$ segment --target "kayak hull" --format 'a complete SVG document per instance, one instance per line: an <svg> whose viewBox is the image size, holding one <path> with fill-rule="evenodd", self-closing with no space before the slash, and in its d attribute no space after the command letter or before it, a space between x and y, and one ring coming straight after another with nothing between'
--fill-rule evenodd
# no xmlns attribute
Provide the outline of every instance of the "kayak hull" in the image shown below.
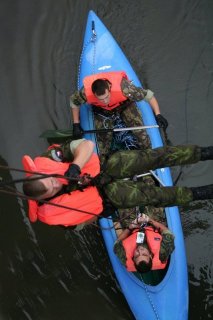
<svg viewBox="0 0 213 320"><path fill-rule="evenodd" d="M163 280L157 286L147 285L132 273L126 271L113 251L113 246L117 237L111 220L105 219L100 219L100 226L104 228L112 228L109 230L103 230L102 232L108 254L114 271L124 295L130 308L136 319L150 320L154 319L173 320L183 320L188 319L188 283L187 266L183 234L179 212L177 207L166 208L166 214L168 226L175 236L175 249L171 257L167 272ZM83 84L83 78L88 75L102 72L124 70L136 86L142 86L137 76L123 52L111 34L102 22L93 11L89 11L84 38L83 48L79 66L78 85L79 89ZM81 125L84 130L90 130L94 129L93 114L90 106L86 104L81 107ZM137 103L142 114L144 125L156 125L155 118L149 104L144 101ZM153 149L163 145L159 130L158 128L147 129ZM157 175L166 186L173 185L169 167L156 170ZM95 138L94 134L86 134L85 137L95 142Z"/></svg>

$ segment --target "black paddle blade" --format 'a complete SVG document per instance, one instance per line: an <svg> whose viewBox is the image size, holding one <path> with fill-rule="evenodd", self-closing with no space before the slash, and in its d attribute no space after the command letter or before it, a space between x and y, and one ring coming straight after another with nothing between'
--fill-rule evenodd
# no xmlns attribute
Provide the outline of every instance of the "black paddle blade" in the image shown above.
<svg viewBox="0 0 213 320"><path fill-rule="evenodd" d="M48 139L51 138L72 138L72 136L73 134L71 129L66 129L68 130L47 130L42 133L39 137Z"/></svg>

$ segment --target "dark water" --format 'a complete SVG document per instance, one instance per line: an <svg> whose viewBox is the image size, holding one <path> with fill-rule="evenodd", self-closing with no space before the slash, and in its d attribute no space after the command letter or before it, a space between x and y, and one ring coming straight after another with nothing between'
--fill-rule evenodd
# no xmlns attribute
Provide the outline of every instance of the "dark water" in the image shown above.
<svg viewBox="0 0 213 320"><path fill-rule="evenodd" d="M34 156L42 152L48 143L38 137L43 130L54 128L68 128L70 124L70 116L68 104L68 96L76 87L78 63L87 15L90 8L95 11L111 31L127 55L144 84L155 92L163 113L170 122L168 132L173 144L190 143L197 143L203 146L213 144L212 128L213 108L213 2L209 0L158 1L154 0L122 1L96 0L92 1L56 0L0 0L0 100L1 110L0 123L1 143L0 164L21 168L21 159L23 154ZM0 195L0 262L0 320L19 320L29 319L37 320L72 319L133 319L115 279L103 245L99 230L92 227L78 234L56 227L49 227L38 223L30 225L26 216L26 203L6 195ZM213 314L213 280L212 276L213 252L212 245L213 215L213 201L202 203L181 211L188 261L190 296L190 319L211 319ZM184 168L178 184L195 186L213 182L213 170L212 161ZM21 176L11 172L1 171L1 177L9 179ZM179 168L173 174L178 176Z"/></svg>

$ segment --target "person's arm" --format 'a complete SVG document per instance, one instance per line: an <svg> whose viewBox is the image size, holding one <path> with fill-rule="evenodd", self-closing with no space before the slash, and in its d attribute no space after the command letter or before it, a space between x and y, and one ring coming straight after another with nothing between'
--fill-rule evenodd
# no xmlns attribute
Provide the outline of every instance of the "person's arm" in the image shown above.
<svg viewBox="0 0 213 320"><path fill-rule="evenodd" d="M146 223L147 225L147 223L154 227L156 229L157 229L160 234L161 234L167 230L169 230L165 225L151 218L145 214L142 214L142 216L132 221L130 225L129 224L129 229L131 230L136 228L140 228L141 224Z"/></svg>
<svg viewBox="0 0 213 320"><path fill-rule="evenodd" d="M72 152L74 156L74 160L73 160L72 164L78 165L78 166L81 170L84 166L90 159L93 153L94 149L94 144L92 141L88 140L80 140L81 142L76 146L72 146L72 142L71 141L70 147Z"/></svg>
<svg viewBox="0 0 213 320"><path fill-rule="evenodd" d="M121 88L122 92L129 100L134 101L139 101L144 100L148 102L152 101L151 102L151 108L152 106L154 113L156 109L157 114L158 113L160 109L157 101L156 98L152 99L154 97L154 93L151 90L147 89L147 90L141 87L137 87L130 81L124 78L123 77L121 84Z"/></svg>
<svg viewBox="0 0 213 320"><path fill-rule="evenodd" d="M113 250L114 252L119 259L121 263L125 266L126 266L126 253L122 243L123 242L118 240L114 243Z"/></svg>
<svg viewBox="0 0 213 320"><path fill-rule="evenodd" d="M150 218L146 215L144 213L141 217L137 218L130 223L128 227L129 228L124 229L120 234L117 239L121 241L127 238L134 229L139 229L142 223L148 223L149 219Z"/></svg>
<svg viewBox="0 0 213 320"><path fill-rule="evenodd" d="M148 223L154 227L154 228L158 230L161 235L163 231L168 230L168 228L163 224L154 220L149 218Z"/></svg>
<svg viewBox="0 0 213 320"><path fill-rule="evenodd" d="M143 100L147 101L150 105L154 113L158 125L163 128L166 129L168 125L168 121L161 115L160 108L157 100L154 96L154 94L151 90L147 89L147 90L140 87L137 87L128 80L124 78L123 77L121 84L121 88L123 93L129 100L134 101L139 101Z"/></svg>
<svg viewBox="0 0 213 320"><path fill-rule="evenodd" d="M170 230L163 224L156 221L152 219L149 219L149 224L150 224L155 228L157 229L160 234L161 234L162 238L159 256L160 260L163 262L167 261L169 257L173 251L175 247L174 244L174 236Z"/></svg>
<svg viewBox="0 0 213 320"><path fill-rule="evenodd" d="M87 150L90 144L93 143L92 141L83 139L76 139L71 141L66 141L66 142L60 145L54 145L54 144L48 147L47 151L45 151L42 155L41 153L41 157L46 157L52 160L59 162L73 162L77 151L77 156L80 148L81 151L82 146L87 145L86 150Z"/></svg>
<svg viewBox="0 0 213 320"><path fill-rule="evenodd" d="M93 153L94 148L94 144L92 141L88 140L81 139L79 140L75 140L70 143L70 148L72 155L73 153L74 158L68 169L65 173L65 176L69 178L74 178L78 177L81 173L81 170L90 159Z"/></svg>
<svg viewBox="0 0 213 320"><path fill-rule="evenodd" d="M81 90L75 92L75 93L71 95L70 100L70 104L72 116L73 124L73 135L76 137L81 137L82 133L82 130L80 126L80 106L86 102L86 98L84 92L84 88L81 88Z"/></svg>
<svg viewBox="0 0 213 320"><path fill-rule="evenodd" d="M175 248L174 242L174 238L175 238L172 232L168 229L164 231L163 231L161 235L162 235L162 238L160 250L159 257L162 262L165 262L169 257L174 250Z"/></svg>
<svg viewBox="0 0 213 320"><path fill-rule="evenodd" d="M157 100L153 95L152 97L149 101L150 104L152 108L155 115L156 117L159 113L160 115L160 108Z"/></svg>
<svg viewBox="0 0 213 320"><path fill-rule="evenodd" d="M133 230L131 230L127 228L123 230L120 234L117 239L117 241L122 241L128 237L132 231Z"/></svg>
<svg viewBox="0 0 213 320"><path fill-rule="evenodd" d="M80 107L73 104L71 108L73 123L74 124L79 124L80 122Z"/></svg>

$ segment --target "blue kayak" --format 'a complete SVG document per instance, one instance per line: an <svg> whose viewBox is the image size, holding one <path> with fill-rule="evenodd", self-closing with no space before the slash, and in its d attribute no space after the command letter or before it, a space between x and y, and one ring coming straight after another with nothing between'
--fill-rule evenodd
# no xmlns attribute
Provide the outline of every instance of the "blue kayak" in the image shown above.
<svg viewBox="0 0 213 320"><path fill-rule="evenodd" d="M145 320L159 319L164 320L183 320L188 319L188 283L187 266L183 234L178 207L165 208L168 226L175 236L175 249L170 259L169 264L163 275L159 273L159 278L157 282L142 276L137 273L128 272L113 252L113 246L117 237L112 220L106 219L100 219L100 224L107 251L115 274L127 302L133 314L136 319ZM142 86L137 76L123 52L109 31L93 11L90 11L88 16L79 68L78 83L79 89L83 84L83 78L88 75L102 72L124 70L136 86ZM94 129L93 115L91 106L85 104L81 109L81 125L84 130L90 130ZM137 104L142 113L143 121L146 126L156 125L155 118L149 103L142 101ZM158 128L151 128L147 130L153 149L162 145L162 140ZM165 186L170 186L173 184L169 168L156 169L156 174ZM95 134L87 134L86 138L95 141Z"/></svg>

